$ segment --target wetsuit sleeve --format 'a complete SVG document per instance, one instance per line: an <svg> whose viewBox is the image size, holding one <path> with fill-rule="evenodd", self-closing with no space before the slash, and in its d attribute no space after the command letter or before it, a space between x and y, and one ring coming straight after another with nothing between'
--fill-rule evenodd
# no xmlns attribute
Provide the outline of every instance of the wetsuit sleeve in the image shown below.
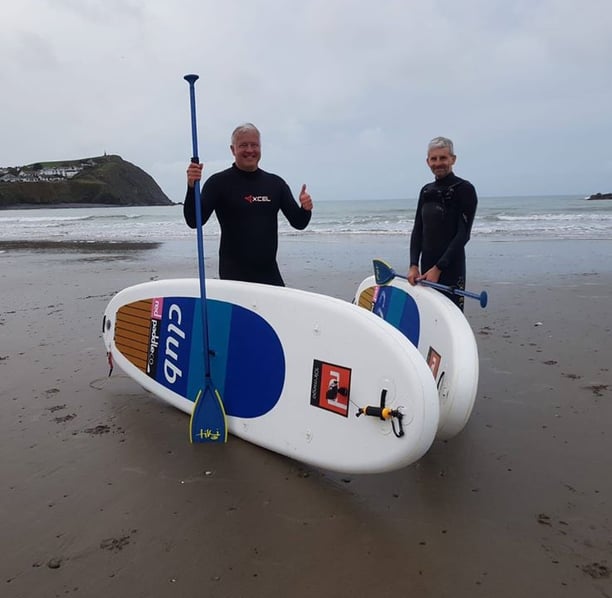
<svg viewBox="0 0 612 598"><path fill-rule="evenodd" d="M446 250L436 264L439 269L443 271L448 268L455 258L470 239L471 231L476 212L477 202L477 197L475 189L471 184L466 181L461 186L456 189L455 193L460 194L460 210L458 216L457 231Z"/></svg>
<svg viewBox="0 0 612 598"><path fill-rule="evenodd" d="M422 250L423 234L422 205L423 191L421 191L417 205L415 216L414 224L411 235L410 242L410 266L415 266L419 267L420 258Z"/></svg>
<svg viewBox="0 0 612 598"><path fill-rule="evenodd" d="M309 223L311 219L312 212L304 209L298 204L294 198L288 185L283 180L283 191L281 197L280 209L292 227L299 230L305 229Z"/></svg>
<svg viewBox="0 0 612 598"><path fill-rule="evenodd" d="M195 199L195 187L189 187L188 185L183 206L183 213L185 221L190 228L196 228ZM214 198L215 196L213 190L206 187L210 180L210 178L204 185L201 192L202 212L202 224L206 223L214 210L215 203Z"/></svg>

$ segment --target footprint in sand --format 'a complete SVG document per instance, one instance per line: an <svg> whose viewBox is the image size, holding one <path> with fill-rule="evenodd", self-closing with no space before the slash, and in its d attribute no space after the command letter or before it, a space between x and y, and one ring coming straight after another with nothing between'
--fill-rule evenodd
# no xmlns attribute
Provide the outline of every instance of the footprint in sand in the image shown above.
<svg viewBox="0 0 612 598"><path fill-rule="evenodd" d="M611 571L609 567L603 563L595 562L583 566L582 571L587 574L596 579L609 578L611 573Z"/></svg>
<svg viewBox="0 0 612 598"><path fill-rule="evenodd" d="M67 414L69 415L54 418L55 423L64 423L70 421L78 416L75 414Z"/></svg>
<svg viewBox="0 0 612 598"><path fill-rule="evenodd" d="M102 540L100 544L100 548L104 550L108 550L114 552L119 552L126 546L130 543L131 536L137 532L135 528L127 534L119 537L115 537L109 538Z"/></svg>
<svg viewBox="0 0 612 598"><path fill-rule="evenodd" d="M588 390L591 390L594 395L599 397L603 396L604 392L609 390L610 385L606 384L595 384L584 387Z"/></svg>
<svg viewBox="0 0 612 598"><path fill-rule="evenodd" d="M580 375L575 374L571 373L564 373L563 371L562 376L563 376L570 379L577 380L582 378L582 376Z"/></svg>
<svg viewBox="0 0 612 598"><path fill-rule="evenodd" d="M85 433L93 435L98 435L105 434L110 432L110 426L106 425L97 425L97 426L83 430Z"/></svg>

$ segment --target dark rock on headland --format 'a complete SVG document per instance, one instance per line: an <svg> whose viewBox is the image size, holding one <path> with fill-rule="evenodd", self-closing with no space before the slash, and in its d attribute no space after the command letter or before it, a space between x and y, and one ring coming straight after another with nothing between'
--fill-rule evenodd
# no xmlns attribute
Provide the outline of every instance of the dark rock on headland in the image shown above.
<svg viewBox="0 0 612 598"><path fill-rule="evenodd" d="M589 200L610 199L612 199L612 193L595 193L586 198Z"/></svg>
<svg viewBox="0 0 612 598"><path fill-rule="evenodd" d="M167 197L152 177L140 168L116 155L103 155L105 156L58 162L37 163L20 167L0 167L0 208L53 207L82 207L98 205L127 206L160 205L173 205L172 201Z"/></svg>

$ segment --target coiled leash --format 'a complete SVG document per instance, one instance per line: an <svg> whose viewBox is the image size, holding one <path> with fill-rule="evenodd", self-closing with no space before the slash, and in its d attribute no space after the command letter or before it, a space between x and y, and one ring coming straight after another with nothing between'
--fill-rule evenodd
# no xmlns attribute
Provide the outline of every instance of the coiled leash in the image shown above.
<svg viewBox="0 0 612 598"><path fill-rule="evenodd" d="M391 420L392 429L396 437L399 438L403 436L404 432L402 423L403 415L398 409L393 410L389 408L385 407L387 389L382 389L381 394L380 407L369 406L358 408L356 415L357 417L364 415L378 417L382 420ZM397 419L397 429L395 422Z"/></svg>

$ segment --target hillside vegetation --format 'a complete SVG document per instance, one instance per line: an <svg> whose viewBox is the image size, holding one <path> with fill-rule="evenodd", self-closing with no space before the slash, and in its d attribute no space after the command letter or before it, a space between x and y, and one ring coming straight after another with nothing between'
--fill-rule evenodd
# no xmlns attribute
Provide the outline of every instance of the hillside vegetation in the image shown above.
<svg viewBox="0 0 612 598"><path fill-rule="evenodd" d="M105 156L58 162L40 162L25 166L0 168L0 208L33 207L49 207L69 205L79 206L96 205L131 206L154 205L172 205L173 203L163 192L152 177L140 168L116 155Z"/></svg>

